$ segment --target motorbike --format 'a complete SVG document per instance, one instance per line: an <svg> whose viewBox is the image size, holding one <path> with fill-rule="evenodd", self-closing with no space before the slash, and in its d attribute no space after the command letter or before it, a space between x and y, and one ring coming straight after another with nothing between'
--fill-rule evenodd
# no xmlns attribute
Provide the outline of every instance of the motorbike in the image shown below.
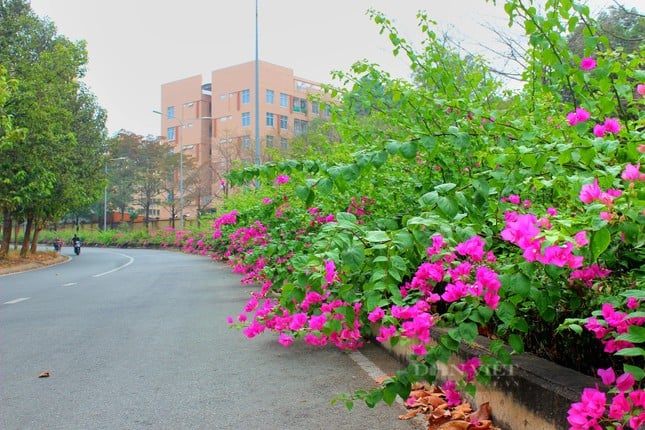
<svg viewBox="0 0 645 430"><path fill-rule="evenodd" d="M54 238L53 246L55 251L61 251L63 246L63 242L61 239L57 238L55 240Z"/></svg>
<svg viewBox="0 0 645 430"><path fill-rule="evenodd" d="M73 242L74 252L77 256L78 255L80 254L81 248L81 244L80 240L76 240Z"/></svg>

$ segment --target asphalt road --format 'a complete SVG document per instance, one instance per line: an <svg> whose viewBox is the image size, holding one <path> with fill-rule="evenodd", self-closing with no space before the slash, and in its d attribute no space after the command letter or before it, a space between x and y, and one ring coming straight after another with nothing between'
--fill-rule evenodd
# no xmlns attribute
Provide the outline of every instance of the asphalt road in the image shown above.
<svg viewBox="0 0 645 430"><path fill-rule="evenodd" d="M282 347L271 333L249 340L226 324L226 316L238 314L253 287L240 286L238 277L225 266L202 257L163 251L94 249L84 248L80 256L60 265L25 273L0 276L0 428L4 430L21 429L334 429L417 429L420 423L398 420L398 416L406 411L399 405L368 408L358 402L351 413L342 404L331 405L331 399L338 393L373 387L375 375L394 372L401 365L379 348L371 346L357 354L344 353L332 347L320 349L296 342L289 348ZM46 379L37 377L43 370L51 373ZM63 250L71 256L71 246Z"/></svg>

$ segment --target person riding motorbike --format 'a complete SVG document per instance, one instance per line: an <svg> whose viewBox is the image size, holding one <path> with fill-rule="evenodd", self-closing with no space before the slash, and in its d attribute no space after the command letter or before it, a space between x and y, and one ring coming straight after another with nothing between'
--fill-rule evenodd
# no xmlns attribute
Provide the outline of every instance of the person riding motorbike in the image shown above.
<svg viewBox="0 0 645 430"><path fill-rule="evenodd" d="M75 254L78 255L80 254L80 250L81 244L80 238L76 235L78 234L74 234L74 236L72 239L72 243L74 250Z"/></svg>

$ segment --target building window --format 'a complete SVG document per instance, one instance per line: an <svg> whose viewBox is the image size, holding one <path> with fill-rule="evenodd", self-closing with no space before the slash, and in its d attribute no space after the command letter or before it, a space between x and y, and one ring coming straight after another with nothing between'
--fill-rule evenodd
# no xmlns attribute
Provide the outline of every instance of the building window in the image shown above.
<svg viewBox="0 0 645 430"><path fill-rule="evenodd" d="M320 106L319 102L313 101L312 102L312 113L315 114L319 114L320 110L319 111Z"/></svg>
<svg viewBox="0 0 645 430"><path fill-rule="evenodd" d="M299 134L306 132L308 128L308 122L303 120L295 119L294 120L294 133Z"/></svg>
<svg viewBox="0 0 645 430"><path fill-rule="evenodd" d="M285 115L280 115L280 128L284 130L287 130L288 128L288 117Z"/></svg>
<svg viewBox="0 0 645 430"><path fill-rule="evenodd" d="M267 135L266 138L266 146L269 148L273 148L274 144L274 136L270 135Z"/></svg>
<svg viewBox="0 0 645 430"><path fill-rule="evenodd" d="M281 149L284 150L288 150L288 140L286 138L282 137L281 136L280 141Z"/></svg>
<svg viewBox="0 0 645 430"><path fill-rule="evenodd" d="M274 104L274 90L267 89L266 92L266 103L269 104Z"/></svg>
<svg viewBox="0 0 645 430"><path fill-rule="evenodd" d="M284 93L280 93L280 107L284 108L288 108L289 102L288 103L289 97L288 95Z"/></svg>
<svg viewBox="0 0 645 430"><path fill-rule="evenodd" d="M250 90L246 89L241 91L241 103L244 104L249 104L250 102Z"/></svg>
<svg viewBox="0 0 645 430"><path fill-rule="evenodd" d="M172 119L175 118L175 107L173 106L169 106L167 109L167 117L168 119Z"/></svg>
<svg viewBox="0 0 645 430"><path fill-rule="evenodd" d="M174 141L176 138L176 128L174 127L168 127L167 130L167 139L170 141Z"/></svg>
<svg viewBox="0 0 645 430"><path fill-rule="evenodd" d="M246 150L250 149L251 143L251 141L250 136L246 135L242 136L242 147L245 151Z"/></svg>
<svg viewBox="0 0 645 430"><path fill-rule="evenodd" d="M331 116L331 112L329 104L324 106L323 114L325 117L329 117Z"/></svg>
<svg viewBox="0 0 645 430"><path fill-rule="evenodd" d="M266 126L273 127L274 125L274 114L272 113L267 112L266 115Z"/></svg>
<svg viewBox="0 0 645 430"><path fill-rule="evenodd" d="M293 111L296 112L306 113L307 111L307 101L306 99L294 97L293 100Z"/></svg>
<svg viewBox="0 0 645 430"><path fill-rule="evenodd" d="M242 115L242 126L246 127L251 125L250 118L250 112L243 112Z"/></svg>

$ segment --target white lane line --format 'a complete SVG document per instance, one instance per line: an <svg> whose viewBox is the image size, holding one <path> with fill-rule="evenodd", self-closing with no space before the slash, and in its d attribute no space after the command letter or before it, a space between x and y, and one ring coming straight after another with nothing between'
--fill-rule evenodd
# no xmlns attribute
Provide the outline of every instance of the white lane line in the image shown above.
<svg viewBox="0 0 645 430"><path fill-rule="evenodd" d="M8 301L2 304L8 305L11 304L15 304L20 302L25 301L30 299L30 297L22 297L24 298L19 298L9 301Z"/></svg>
<svg viewBox="0 0 645 430"><path fill-rule="evenodd" d="M129 259L130 260L126 263L120 266L109 271L93 275L93 277L99 277L116 272L130 265L134 262L134 258L125 254L117 253L115 253L115 254L123 256Z"/></svg>
<svg viewBox="0 0 645 430"><path fill-rule="evenodd" d="M64 284L61 286L65 287L77 285L79 284L75 282L71 282L69 283Z"/></svg>

